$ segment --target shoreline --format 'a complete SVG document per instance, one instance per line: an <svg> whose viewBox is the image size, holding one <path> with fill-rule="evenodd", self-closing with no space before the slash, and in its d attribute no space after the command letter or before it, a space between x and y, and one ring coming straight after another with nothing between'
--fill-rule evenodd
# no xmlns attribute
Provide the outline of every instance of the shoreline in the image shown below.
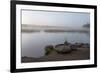
<svg viewBox="0 0 100 73"><path fill-rule="evenodd" d="M51 52L51 54L38 58L30 57L21 57L21 62L23 63L36 62L42 62L55 61L67 61L71 60L69 61L74 60L86 60L90 59L90 48L78 48L78 50L70 52L71 53L61 54L60 54L54 51Z"/></svg>

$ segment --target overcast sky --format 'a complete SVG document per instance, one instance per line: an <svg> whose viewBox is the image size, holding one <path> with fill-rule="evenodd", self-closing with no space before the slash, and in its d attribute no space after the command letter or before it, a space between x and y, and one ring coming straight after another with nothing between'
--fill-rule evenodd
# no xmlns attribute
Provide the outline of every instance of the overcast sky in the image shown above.
<svg viewBox="0 0 100 73"><path fill-rule="evenodd" d="M41 25L56 26L69 26L73 27L71 26L75 27L79 27L87 23L90 23L90 14L88 13L80 13L76 12L78 13L72 12L60 12L46 11L36 11L22 10L22 24L26 24L37 25Z"/></svg>

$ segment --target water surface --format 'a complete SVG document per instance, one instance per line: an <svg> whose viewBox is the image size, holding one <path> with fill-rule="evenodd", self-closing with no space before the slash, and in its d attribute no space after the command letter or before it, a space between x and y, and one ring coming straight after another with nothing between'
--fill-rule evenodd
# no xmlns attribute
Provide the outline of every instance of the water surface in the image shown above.
<svg viewBox="0 0 100 73"><path fill-rule="evenodd" d="M22 31L22 56L33 57L39 58L38 57L44 56L45 52L44 54L44 50L45 46L50 45L54 45L61 44L65 43L63 42L66 41L66 40L71 43L77 43L75 42L80 43L90 43L90 38L89 33L85 33L73 32L58 32L60 33L56 32L58 33L52 32L53 33L47 32L38 32L24 33Z"/></svg>

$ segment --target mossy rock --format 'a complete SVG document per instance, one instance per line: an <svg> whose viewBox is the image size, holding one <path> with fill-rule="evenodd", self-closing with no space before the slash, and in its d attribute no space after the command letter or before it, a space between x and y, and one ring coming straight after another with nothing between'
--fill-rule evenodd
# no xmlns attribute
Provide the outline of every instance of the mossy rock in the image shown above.
<svg viewBox="0 0 100 73"><path fill-rule="evenodd" d="M54 47L51 45L49 45L45 47L45 55L49 55L53 50L54 52Z"/></svg>

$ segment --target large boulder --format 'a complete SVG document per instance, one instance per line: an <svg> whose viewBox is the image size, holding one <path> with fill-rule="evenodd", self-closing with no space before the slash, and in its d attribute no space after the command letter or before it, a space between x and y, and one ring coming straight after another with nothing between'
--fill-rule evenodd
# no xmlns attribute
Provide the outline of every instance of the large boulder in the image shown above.
<svg viewBox="0 0 100 73"><path fill-rule="evenodd" d="M72 51L70 47L71 46L62 45L60 46L55 47L56 52L59 53L65 54L66 53L70 53Z"/></svg>

